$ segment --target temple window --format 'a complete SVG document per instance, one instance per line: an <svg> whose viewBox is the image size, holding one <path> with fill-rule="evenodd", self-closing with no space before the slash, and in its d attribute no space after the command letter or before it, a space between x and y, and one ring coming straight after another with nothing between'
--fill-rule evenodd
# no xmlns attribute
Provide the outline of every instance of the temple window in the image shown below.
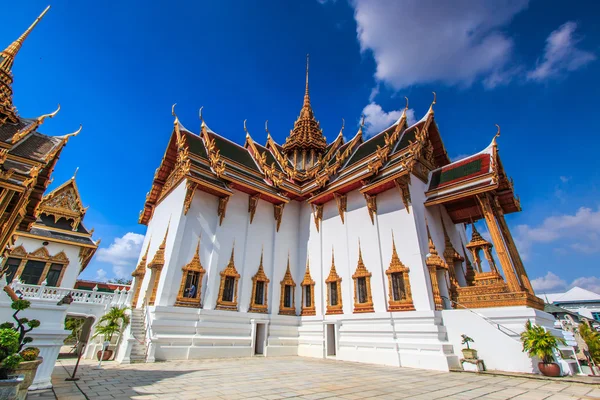
<svg viewBox="0 0 600 400"><path fill-rule="evenodd" d="M279 314L288 315L296 315L295 300L295 289L296 285L293 279L290 268L289 255L287 265L286 272L282 281L280 282L281 286L281 300L280 305Z"/></svg>
<svg viewBox="0 0 600 400"><path fill-rule="evenodd" d="M374 312L372 297L370 285L370 279L372 275L366 268L363 261L361 248L359 242L359 257L356 270L352 277L355 283L354 306L354 313Z"/></svg>
<svg viewBox="0 0 600 400"><path fill-rule="evenodd" d="M200 260L200 239L199 239L195 253L191 261L182 268L183 273L180 287L175 306L196 307L201 307L201 295L202 281L205 271L202 266Z"/></svg>
<svg viewBox="0 0 600 400"><path fill-rule="evenodd" d="M60 264L52 263L46 277L47 286L57 287L55 286L57 286L64 267L62 264Z"/></svg>
<svg viewBox="0 0 600 400"><path fill-rule="evenodd" d="M397 301L404 300L406 297L404 282L403 273L399 272L395 272L391 274L392 292L392 300Z"/></svg>
<svg viewBox="0 0 600 400"><path fill-rule="evenodd" d="M222 300L225 302L233 302L234 298L234 296L235 278L230 276L229 276L225 278L225 285L223 293Z"/></svg>
<svg viewBox="0 0 600 400"><path fill-rule="evenodd" d="M268 287L269 280L266 275L264 271L263 262L263 255L261 251L261 256L258 270L256 274L252 277L253 286L252 287L252 292L251 303L248 312L268 313L268 303L267 299Z"/></svg>
<svg viewBox="0 0 600 400"><path fill-rule="evenodd" d="M64 252L62 251L52 257L45 246L43 246L29 254L22 246L18 247L9 251L9 256L3 266L6 271L6 278L9 283L16 278L25 284L36 285L40 285L45 282L49 286L60 286L61 281L69 261Z"/></svg>
<svg viewBox="0 0 600 400"><path fill-rule="evenodd" d="M215 309L220 310L226 310L237 311L237 287L240 276L235 267L234 260L234 248L232 248L230 259L228 264L224 270L220 272L221 279L219 291L219 295L217 299L217 303Z"/></svg>
<svg viewBox="0 0 600 400"><path fill-rule="evenodd" d="M388 278L389 288L388 311L405 311L414 310L414 306L412 301L412 297L409 276L409 269L399 259L395 245L394 239L392 234L392 256L389 267L386 272Z"/></svg>
<svg viewBox="0 0 600 400"><path fill-rule="evenodd" d="M303 298L302 303L301 315L303 316L316 315L316 311L314 303L314 288L315 282L311 278L309 264L308 259L307 262L304 278L301 284L302 289L303 287L302 294Z"/></svg>
<svg viewBox="0 0 600 400"><path fill-rule="evenodd" d="M334 254L332 248L332 263L329 275L325 281L327 288L327 307L326 314L343 314L343 308L341 292L341 284L342 278L337 274L335 266Z"/></svg>

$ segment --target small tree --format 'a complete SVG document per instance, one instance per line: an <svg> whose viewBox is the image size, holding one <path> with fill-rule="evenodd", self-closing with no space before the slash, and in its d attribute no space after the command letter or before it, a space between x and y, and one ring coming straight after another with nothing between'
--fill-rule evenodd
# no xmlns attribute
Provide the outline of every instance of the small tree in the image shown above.
<svg viewBox="0 0 600 400"><path fill-rule="evenodd" d="M554 351L558 346L560 344L566 344L564 339L555 337L552 333L546 330L541 326L533 324L528 320L525 325L525 331L521 333L521 339L523 347L523 352L527 352L530 357L538 357L545 364L549 364L553 362Z"/></svg>
<svg viewBox="0 0 600 400"><path fill-rule="evenodd" d="M462 334L461 337L462 339L461 344L466 345L468 350L469 348L470 350L469 343L474 343L474 340L466 335L467 334Z"/></svg>
<svg viewBox="0 0 600 400"><path fill-rule="evenodd" d="M23 357L20 353L25 345L33 341L32 337L26 336L29 332L40 325L40 321L35 319L21 318L18 317L19 312L29 308L31 304L28 300L14 298L11 307L14 311L13 318L17 323L7 322L0 324L0 379L7 379L8 375L23 361ZM30 359L33 353L39 354L39 349L35 348L29 348L25 350L26 359Z"/></svg>
<svg viewBox="0 0 600 400"><path fill-rule="evenodd" d="M590 328L588 324L584 322L579 325L579 332L582 338L586 343L591 357L594 363L600 364L600 333L597 332Z"/></svg>

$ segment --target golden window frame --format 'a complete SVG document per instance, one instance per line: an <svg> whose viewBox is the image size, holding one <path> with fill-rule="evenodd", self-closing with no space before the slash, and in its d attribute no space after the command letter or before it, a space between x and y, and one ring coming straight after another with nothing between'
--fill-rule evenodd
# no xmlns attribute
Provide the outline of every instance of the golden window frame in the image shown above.
<svg viewBox="0 0 600 400"><path fill-rule="evenodd" d="M314 291L315 281L311 279L309 263L307 259L307 264L303 281L301 282L302 294L302 299L301 316L312 316L316 315L315 299L315 295ZM309 286L311 289L311 306L306 306L306 286Z"/></svg>
<svg viewBox="0 0 600 400"><path fill-rule="evenodd" d="M175 306L202 308L201 300L202 284L205 271L201 264L200 255L200 239L199 237L195 253L191 261L182 268L183 272L180 287L176 301ZM198 273L198 280L196 286L196 293L194 297L185 297L185 286L190 273Z"/></svg>
<svg viewBox="0 0 600 400"><path fill-rule="evenodd" d="M281 285L280 302L279 315L296 315L295 298L295 291L296 285L293 279L290 269L289 255L288 253L287 267L286 272L283 279L280 283ZM292 286L291 301L291 307L285 307L285 290L286 286Z"/></svg>
<svg viewBox="0 0 600 400"><path fill-rule="evenodd" d="M388 311L410 311L415 310L412 298L412 296L409 275L409 268L404 265L400 260L397 253L394 237L392 232L392 255L389 267L385 272L388 278L389 299L388 300ZM395 273L400 273L404 282L405 298L399 300L395 300L393 294L393 280L392 275Z"/></svg>
<svg viewBox="0 0 600 400"><path fill-rule="evenodd" d="M15 248L8 251L2 266L3 271L9 258L15 258L21 260L14 276L16 278L20 278L25 268L28 261L40 261L45 262L44 269L36 285L41 285L46 280L52 264L58 264L62 265L61 272L57 281L56 287L60 287L63 278L70 261L63 250L62 250L52 257L46 247L42 246L32 252L27 252L22 244Z"/></svg>
<svg viewBox="0 0 600 400"><path fill-rule="evenodd" d="M343 314L343 305L341 287L342 278L337 274L335 265L333 248L332 251L332 263L329 275L325 281L326 285L326 298L327 300L326 315ZM330 305L330 284L335 282L337 287L336 289L338 301L338 305Z"/></svg>
<svg viewBox="0 0 600 400"><path fill-rule="evenodd" d="M268 285L270 281L266 275L264 270L263 263L263 254L261 250L261 255L259 267L257 272L252 278L252 293L249 307L248 312L263 313L268 313ZM263 304L258 304L254 301L256 300L257 283L262 281L264 285L263 290Z"/></svg>
<svg viewBox="0 0 600 400"><path fill-rule="evenodd" d="M218 310L238 311L237 295L238 289L238 284L240 276L235 267L234 260L234 244L232 251L229 262L225 269L220 272L221 279L220 280L220 285L219 292L215 309ZM224 301L223 298L224 289L225 285L225 281L227 277L234 277L233 301Z"/></svg>
<svg viewBox="0 0 600 400"><path fill-rule="evenodd" d="M361 248L359 242L359 256L356 270L352 277L354 284L354 313L363 313L374 312L373 302L371 290L371 285L370 281L372 274L366 268L363 261ZM359 302L359 290L358 283L360 278L364 278L366 287L366 297L367 301L362 303Z"/></svg>

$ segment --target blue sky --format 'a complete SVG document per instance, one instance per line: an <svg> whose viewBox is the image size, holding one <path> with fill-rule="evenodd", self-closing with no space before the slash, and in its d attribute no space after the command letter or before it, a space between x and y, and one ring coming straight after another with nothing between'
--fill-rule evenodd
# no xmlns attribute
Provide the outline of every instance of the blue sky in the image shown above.
<svg viewBox="0 0 600 400"><path fill-rule="evenodd" d="M172 129L171 105L176 102L179 118L188 129L199 131L198 108L204 105L204 118L212 129L242 144L244 118L255 140L265 142L264 121L269 120L270 133L282 143L292 127L302 102L306 52L311 54L311 97L315 113L329 141L336 137L344 117L347 136L352 136L364 111L370 133L393 122L408 95L415 118L420 119L430 105L433 90L437 92L436 118L449 154L454 158L479 151L491 141L497 123L501 125L500 153L507 172L513 177L524 211L507 217L525 259L527 271L540 291L557 291L576 285L600 291L597 260L600 249L600 177L596 153L600 140L595 120L598 112L600 26L595 18L600 12L598 2L515 1L355 1L303 1L141 2L57 2L29 38L15 61L15 102L22 116L34 117L63 106L57 117L44 123L42 131L52 136L72 132L82 123L84 131L67 145L56 168L52 188L64 182L79 166L78 183L85 205L90 205L84 224L102 238L102 248L81 277L90 279L126 276L134 268L144 227L136 222ZM0 26L0 38L7 47L48 4L43 1L5 3L6 22Z"/></svg>

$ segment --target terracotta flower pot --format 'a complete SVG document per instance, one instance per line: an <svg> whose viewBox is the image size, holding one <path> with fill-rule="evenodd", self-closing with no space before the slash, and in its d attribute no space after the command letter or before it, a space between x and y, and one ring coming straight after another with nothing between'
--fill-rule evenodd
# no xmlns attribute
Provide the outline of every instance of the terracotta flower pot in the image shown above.
<svg viewBox="0 0 600 400"><path fill-rule="evenodd" d="M538 368L543 375L551 377L557 377L561 376L561 371L560 366L556 363L549 363L539 362L538 364Z"/></svg>
<svg viewBox="0 0 600 400"><path fill-rule="evenodd" d="M104 355L102 359L102 361L107 361L111 358L113 354L113 350L108 350L108 349L104 351ZM100 362L100 359L102 355L102 350L99 350L97 353L97 358Z"/></svg>
<svg viewBox="0 0 600 400"><path fill-rule="evenodd" d="M43 357L39 357L35 360L31 361L25 361L21 362L17 368L15 369L15 373L19 375L23 375L24 379L19 388L19 393L17 397L18 400L23 400L26 398L28 389L31 385L35 377L37 370L39 366L43 361Z"/></svg>
<svg viewBox="0 0 600 400"><path fill-rule="evenodd" d="M4 380L0 380L0 399L13 400L17 399L17 396L19 392L19 385L23 382L24 378L22 375L9 375L9 379Z"/></svg>
<svg viewBox="0 0 600 400"><path fill-rule="evenodd" d="M473 349L462 349L462 352L465 359L468 359L475 360L478 358L477 355L477 350Z"/></svg>

